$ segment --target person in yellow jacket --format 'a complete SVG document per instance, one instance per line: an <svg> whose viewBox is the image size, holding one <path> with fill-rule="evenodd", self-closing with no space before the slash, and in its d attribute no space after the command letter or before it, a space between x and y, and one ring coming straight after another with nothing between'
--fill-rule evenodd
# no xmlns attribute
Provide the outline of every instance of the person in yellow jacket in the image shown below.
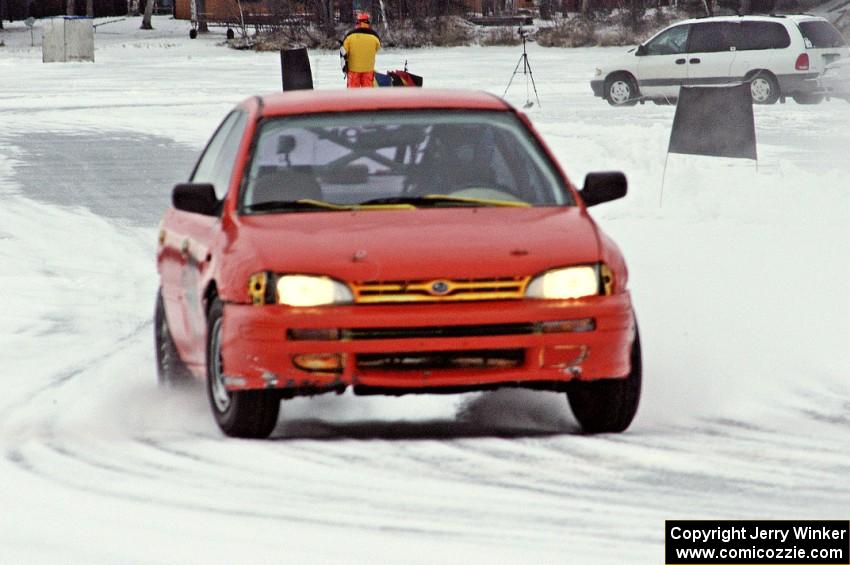
<svg viewBox="0 0 850 565"><path fill-rule="evenodd" d="M357 24L355 29L351 31L345 36L342 47L342 54L346 61L347 83L347 88L366 87L374 87L374 72L376 55L381 46L379 35L370 27L370 19L368 13L360 12L357 17Z"/></svg>

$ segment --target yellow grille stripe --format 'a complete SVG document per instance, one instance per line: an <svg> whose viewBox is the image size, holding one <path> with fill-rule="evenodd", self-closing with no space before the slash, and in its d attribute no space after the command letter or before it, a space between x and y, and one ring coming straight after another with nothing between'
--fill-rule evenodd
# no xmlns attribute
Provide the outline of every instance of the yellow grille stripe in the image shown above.
<svg viewBox="0 0 850 565"><path fill-rule="evenodd" d="M436 279L429 281L356 283L352 285L356 303L427 302L499 300L518 299L524 296L530 277L520 277L515 279L456 280ZM432 292L432 286L436 283L445 283L447 290L442 293Z"/></svg>

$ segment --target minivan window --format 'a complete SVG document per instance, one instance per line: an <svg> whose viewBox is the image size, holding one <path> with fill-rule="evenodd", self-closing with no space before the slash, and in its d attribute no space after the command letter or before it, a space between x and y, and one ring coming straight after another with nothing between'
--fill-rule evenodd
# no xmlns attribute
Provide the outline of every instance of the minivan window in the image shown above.
<svg viewBox="0 0 850 565"><path fill-rule="evenodd" d="M693 25L688 42L688 53L706 53L730 51L735 43L736 29L739 24L724 22L707 22Z"/></svg>
<svg viewBox="0 0 850 565"><path fill-rule="evenodd" d="M690 24L686 24L670 28L662 32L646 44L646 51L647 55L661 55L680 54L685 52Z"/></svg>
<svg viewBox="0 0 850 565"><path fill-rule="evenodd" d="M842 47L847 44L841 34L833 25L826 21L807 21L799 23L799 26L804 38L810 42L812 48L829 48Z"/></svg>
<svg viewBox="0 0 850 565"><path fill-rule="evenodd" d="M791 43L791 39L785 27L781 24L772 22L758 21L746 21L741 23L737 48L739 50L749 50L780 49L789 47Z"/></svg>

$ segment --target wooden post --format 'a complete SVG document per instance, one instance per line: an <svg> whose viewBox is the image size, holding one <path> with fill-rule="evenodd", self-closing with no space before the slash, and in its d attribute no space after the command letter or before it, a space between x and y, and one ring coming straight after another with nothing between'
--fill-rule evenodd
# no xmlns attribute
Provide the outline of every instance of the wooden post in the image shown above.
<svg viewBox="0 0 850 565"><path fill-rule="evenodd" d="M196 13L198 29L199 32L204 33L208 32L209 30L206 19L206 4L205 0L191 0L195 2L196 8Z"/></svg>

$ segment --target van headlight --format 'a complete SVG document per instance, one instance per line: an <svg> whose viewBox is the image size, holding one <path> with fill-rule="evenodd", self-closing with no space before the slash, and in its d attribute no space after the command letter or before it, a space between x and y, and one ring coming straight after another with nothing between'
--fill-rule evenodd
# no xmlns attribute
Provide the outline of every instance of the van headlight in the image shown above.
<svg viewBox="0 0 850 565"><path fill-rule="evenodd" d="M347 285L330 277L294 274L277 274L266 272L261 272L252 276L249 281L249 294L254 304L266 304L275 303L298 307L307 307L334 304L349 304L353 302L353 294Z"/></svg>
<svg viewBox="0 0 850 565"><path fill-rule="evenodd" d="M533 278L526 289L526 296L530 298L547 299L572 299L600 294L599 268L595 265L585 265L551 270Z"/></svg>

